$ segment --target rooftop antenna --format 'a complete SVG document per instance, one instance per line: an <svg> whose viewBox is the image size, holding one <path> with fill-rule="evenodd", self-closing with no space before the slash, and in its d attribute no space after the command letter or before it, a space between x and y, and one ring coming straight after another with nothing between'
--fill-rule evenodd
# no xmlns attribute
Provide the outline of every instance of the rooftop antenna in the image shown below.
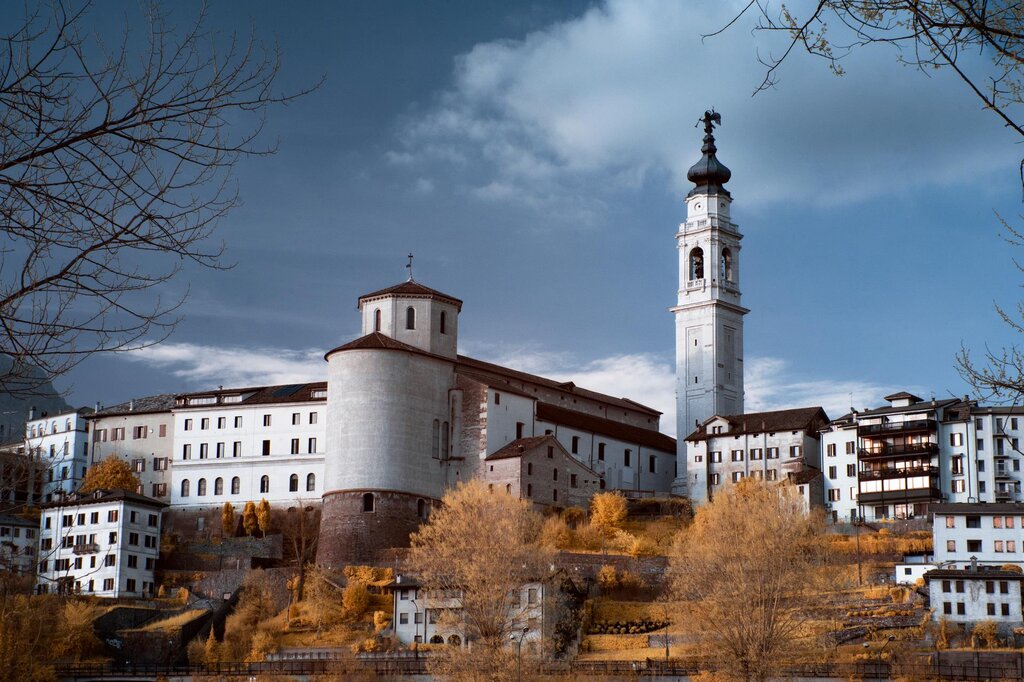
<svg viewBox="0 0 1024 682"><path fill-rule="evenodd" d="M413 263L414 255L410 252L407 257L408 258L408 262L405 266L409 271L408 281L414 281L413 276Z"/></svg>

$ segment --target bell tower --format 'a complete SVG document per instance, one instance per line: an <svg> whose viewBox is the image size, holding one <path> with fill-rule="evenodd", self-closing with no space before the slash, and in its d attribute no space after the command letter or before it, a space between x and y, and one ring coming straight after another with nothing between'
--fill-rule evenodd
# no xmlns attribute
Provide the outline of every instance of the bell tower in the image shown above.
<svg viewBox="0 0 1024 682"><path fill-rule="evenodd" d="M731 171L717 159L713 129L722 122L719 112L707 111L701 119L705 131L701 159L688 170L687 177L695 186L686 197L687 214L676 235L679 264L679 285L676 305L672 309L676 324L676 384L678 477L672 489L679 494L686 494L693 475L692 464L687 460L685 439L701 423L715 414L730 415L743 413L743 316L750 311L740 305L740 243L742 236L730 218L731 193L723 186L731 178Z"/></svg>

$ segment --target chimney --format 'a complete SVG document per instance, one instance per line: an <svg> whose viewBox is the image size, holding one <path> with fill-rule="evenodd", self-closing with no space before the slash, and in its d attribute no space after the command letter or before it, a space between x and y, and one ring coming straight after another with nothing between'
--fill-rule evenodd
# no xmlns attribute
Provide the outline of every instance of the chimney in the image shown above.
<svg viewBox="0 0 1024 682"><path fill-rule="evenodd" d="M96 401L95 404L95 412L99 412L101 407L99 401Z"/></svg>
<svg viewBox="0 0 1024 682"><path fill-rule="evenodd" d="M130 399L129 404L129 410L130 412L134 411L134 399Z"/></svg>
<svg viewBox="0 0 1024 682"><path fill-rule="evenodd" d="M970 556L970 570L977 573L978 567L977 556Z"/></svg>

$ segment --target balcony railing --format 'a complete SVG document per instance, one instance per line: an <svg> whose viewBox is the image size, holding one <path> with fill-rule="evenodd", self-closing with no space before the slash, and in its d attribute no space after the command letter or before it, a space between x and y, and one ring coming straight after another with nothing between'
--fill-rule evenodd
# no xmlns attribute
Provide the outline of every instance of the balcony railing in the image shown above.
<svg viewBox="0 0 1024 682"><path fill-rule="evenodd" d="M916 420L885 422L877 424L862 424L858 426L858 434L867 436L881 434L888 434L900 432L919 431L934 431L936 428L936 422L932 419L918 419Z"/></svg>
<svg viewBox="0 0 1024 682"><path fill-rule="evenodd" d="M858 500L861 503L892 502L905 502L942 500L943 497L940 489L936 487L929 487L925 488L915 488L904 490L899 490L868 492L859 491Z"/></svg>
<svg viewBox="0 0 1024 682"><path fill-rule="evenodd" d="M897 478L905 478L925 476L939 476L939 471L938 467L928 466L919 466L917 467L906 467L902 468L892 467L886 467L862 470L858 472L858 480L875 480Z"/></svg>
<svg viewBox="0 0 1024 682"><path fill-rule="evenodd" d="M918 443L901 443L897 444L881 443L873 445L869 447L859 449L859 456L865 459L891 457L911 455L932 454L938 452L938 444L931 442L920 442Z"/></svg>
<svg viewBox="0 0 1024 682"><path fill-rule="evenodd" d="M91 543L87 543L75 544L72 549L74 555L90 554L99 552L99 547L98 543L93 542Z"/></svg>

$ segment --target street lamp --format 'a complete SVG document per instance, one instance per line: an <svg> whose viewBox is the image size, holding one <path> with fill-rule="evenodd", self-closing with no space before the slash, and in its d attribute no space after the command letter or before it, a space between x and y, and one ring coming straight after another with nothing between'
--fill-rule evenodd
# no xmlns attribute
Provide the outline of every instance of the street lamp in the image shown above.
<svg viewBox="0 0 1024 682"><path fill-rule="evenodd" d="M528 626L524 626L518 640L516 638L516 633L510 633L510 640L516 641L517 645L517 682L521 682L521 649L522 643L529 629Z"/></svg>

